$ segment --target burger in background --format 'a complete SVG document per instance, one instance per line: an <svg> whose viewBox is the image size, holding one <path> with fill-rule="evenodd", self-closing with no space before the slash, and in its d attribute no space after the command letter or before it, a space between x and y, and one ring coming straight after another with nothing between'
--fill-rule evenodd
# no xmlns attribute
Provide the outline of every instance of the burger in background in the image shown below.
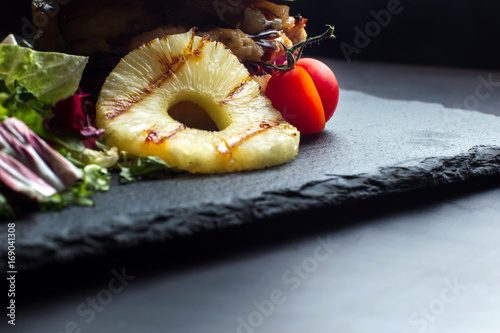
<svg viewBox="0 0 500 333"><path fill-rule="evenodd" d="M39 29L34 38L34 48L43 51L55 51L95 57L112 56L122 56L146 42L166 35L186 32L193 27L199 28L197 34L223 43L244 62L272 61L284 53L281 43L288 47L306 39L305 24L306 20L298 16L290 16L289 7L264 0L191 0L187 1L159 0L142 1L136 0L65 0L63 5L60 0L32 0L33 22Z"/></svg>
<svg viewBox="0 0 500 333"><path fill-rule="evenodd" d="M266 61L275 62L284 57L283 45L290 47L306 39L305 20L300 16L291 16L289 6L265 0L191 0L187 1L169 0L86 0L32 0L33 23L39 28L34 38L34 49L41 51L52 51L89 56L90 62L81 85L87 91L94 93L106 75L124 55L143 44L166 35L186 32L193 27L197 27L197 35L208 37L225 45L244 63L261 85L265 85L266 81L261 62Z"/></svg>

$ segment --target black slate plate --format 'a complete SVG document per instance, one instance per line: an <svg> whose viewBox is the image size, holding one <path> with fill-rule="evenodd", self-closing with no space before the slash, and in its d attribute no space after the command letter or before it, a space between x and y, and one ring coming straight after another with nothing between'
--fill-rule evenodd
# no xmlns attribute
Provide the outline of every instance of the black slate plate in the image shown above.
<svg viewBox="0 0 500 333"><path fill-rule="evenodd" d="M148 242L163 241L181 236L247 223L264 222L269 218L315 208L343 204L380 195L462 181L468 179L500 173L500 117L477 112L446 108L437 104L391 100L374 97L356 91L342 91L339 108L325 131L317 135L302 138L299 156L288 164L259 171L214 175L181 174L154 181L143 181L123 186L115 183L109 192L94 195L97 205L91 208L71 207L60 212L38 213L16 220L16 262L18 270L32 270L49 264L66 262L89 256L100 255L124 247L131 247ZM3 246L0 250L0 271L5 271L7 249ZM4 224L0 231L2 245L6 238L7 228Z"/></svg>

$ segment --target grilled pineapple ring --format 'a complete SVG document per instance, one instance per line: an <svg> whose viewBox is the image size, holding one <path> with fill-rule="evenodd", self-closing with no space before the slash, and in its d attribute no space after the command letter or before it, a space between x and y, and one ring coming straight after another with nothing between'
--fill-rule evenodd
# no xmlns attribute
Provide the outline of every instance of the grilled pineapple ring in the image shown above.
<svg viewBox="0 0 500 333"><path fill-rule="evenodd" d="M109 75L102 88L97 104L97 125L105 130L104 138L107 144L140 156L157 156L173 166L190 172L210 173L248 170L272 166L287 162L298 154L299 134L296 128L284 121L268 99L260 94L259 85L251 79L244 65L223 44L199 37L192 30L186 33L174 35L151 41L126 55ZM191 127L171 116L171 109L187 114L192 110L203 109L218 127L214 131Z"/></svg>

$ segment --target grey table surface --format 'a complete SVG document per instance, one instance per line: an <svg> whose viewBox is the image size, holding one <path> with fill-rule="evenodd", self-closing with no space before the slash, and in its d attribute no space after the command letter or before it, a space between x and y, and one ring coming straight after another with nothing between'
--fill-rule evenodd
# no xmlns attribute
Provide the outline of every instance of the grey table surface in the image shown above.
<svg viewBox="0 0 500 333"><path fill-rule="evenodd" d="M209 232L163 245L157 244L118 252L102 258L93 258L19 275L16 326L8 329L23 332L272 332L407 332L498 332L500 327L500 184L498 176L433 189L394 194L360 202L298 214L295 219L283 220L277 217L267 225L244 225L236 229ZM481 113L481 123L494 133L500 110L500 72L355 62L348 64L342 61L325 59L335 71L342 88L341 94L375 109L374 103L410 104L436 110L453 124L470 121L467 115ZM492 141L498 145L500 132ZM450 138L441 138L447 146Z"/></svg>

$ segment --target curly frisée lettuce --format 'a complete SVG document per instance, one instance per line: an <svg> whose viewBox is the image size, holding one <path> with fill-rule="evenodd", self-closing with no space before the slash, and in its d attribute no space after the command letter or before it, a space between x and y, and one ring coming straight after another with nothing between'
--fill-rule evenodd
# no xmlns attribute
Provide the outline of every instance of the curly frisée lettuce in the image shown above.
<svg viewBox="0 0 500 333"><path fill-rule="evenodd" d="M88 57L52 52L41 52L17 45L7 44L0 44L0 79L3 79L8 87L12 89L16 81L35 95L40 101L54 103L63 98L69 97L75 93L79 86L83 71L88 61Z"/></svg>
<svg viewBox="0 0 500 333"><path fill-rule="evenodd" d="M91 164L84 167L83 170L83 177L72 186L61 192L51 196L41 199L37 204L38 208L43 211L54 210L59 210L71 205L89 206L93 206L94 202L91 198L95 191L109 191L111 176L107 169L99 166Z"/></svg>
<svg viewBox="0 0 500 333"><path fill-rule="evenodd" d="M152 177L165 172L181 172L181 170L173 167L158 157L152 156L138 156L122 151L120 154L120 160L117 165L120 170L119 177L120 183L124 184L134 182L139 178L144 177Z"/></svg>

